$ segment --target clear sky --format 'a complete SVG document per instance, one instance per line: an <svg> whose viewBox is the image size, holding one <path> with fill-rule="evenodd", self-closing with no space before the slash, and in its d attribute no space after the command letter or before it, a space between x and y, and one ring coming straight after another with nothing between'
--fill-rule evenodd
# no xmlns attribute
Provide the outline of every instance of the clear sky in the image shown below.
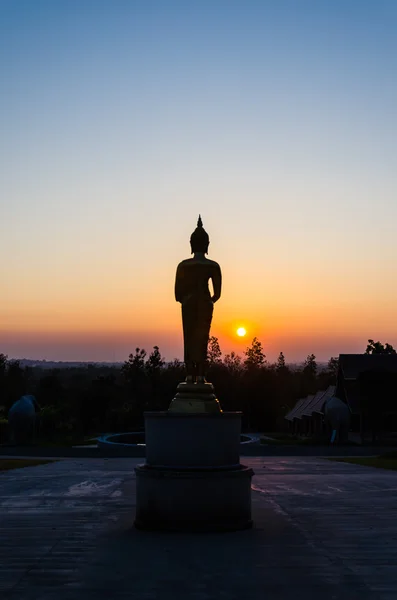
<svg viewBox="0 0 397 600"><path fill-rule="evenodd" d="M257 335L271 361L281 349L290 361L300 360L313 351L321 361L341 352L363 352L369 337L397 345L397 178L397 1L385 0L0 0L0 351L11 356L65 360L123 360L137 345L148 350L157 343L167 359L182 355L180 308L172 296L176 264L190 255L189 238L200 212L211 240L209 256L221 264L224 279L223 296L215 307L212 333L219 337L223 351L241 351ZM239 325L247 327L247 337L239 341L234 332Z"/></svg>

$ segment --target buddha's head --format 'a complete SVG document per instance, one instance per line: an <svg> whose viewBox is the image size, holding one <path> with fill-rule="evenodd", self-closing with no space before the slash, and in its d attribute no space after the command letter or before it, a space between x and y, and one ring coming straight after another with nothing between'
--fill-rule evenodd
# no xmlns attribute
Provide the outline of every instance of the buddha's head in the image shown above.
<svg viewBox="0 0 397 600"><path fill-rule="evenodd" d="M206 231L204 229L200 214L199 216L197 226L195 230L192 234L190 238L191 249L192 253L203 253L207 254L209 245L209 237Z"/></svg>

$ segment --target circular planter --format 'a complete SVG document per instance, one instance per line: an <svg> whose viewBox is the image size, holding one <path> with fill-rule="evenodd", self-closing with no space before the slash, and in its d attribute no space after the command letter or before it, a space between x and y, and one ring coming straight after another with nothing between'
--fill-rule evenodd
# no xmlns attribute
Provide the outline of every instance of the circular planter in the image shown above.
<svg viewBox="0 0 397 600"><path fill-rule="evenodd" d="M139 432L131 432L107 434L102 436L97 439L97 445L102 448L131 447L146 446L145 439L145 432L141 431ZM240 444L242 445L254 443L258 441L258 438L250 434L241 434L240 439Z"/></svg>

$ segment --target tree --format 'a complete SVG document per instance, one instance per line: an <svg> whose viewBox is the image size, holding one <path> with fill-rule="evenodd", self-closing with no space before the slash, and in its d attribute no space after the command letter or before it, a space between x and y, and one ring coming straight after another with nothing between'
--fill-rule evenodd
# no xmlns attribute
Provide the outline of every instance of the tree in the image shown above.
<svg viewBox="0 0 397 600"><path fill-rule="evenodd" d="M148 376L150 383L150 390L148 390L148 404L146 409L150 408L150 410L161 408L161 383L162 373L165 362L161 354L158 346L154 346L152 351L145 365L145 370Z"/></svg>
<svg viewBox="0 0 397 600"><path fill-rule="evenodd" d="M59 372L54 370L47 375L45 375L41 378L37 387L37 392L39 403L44 406L51 405L55 403L59 402L62 397L62 384Z"/></svg>
<svg viewBox="0 0 397 600"><path fill-rule="evenodd" d="M179 370L184 368L184 366L183 362L179 359L178 358L174 358L173 360L168 363L168 369L174 369Z"/></svg>
<svg viewBox="0 0 397 600"><path fill-rule="evenodd" d="M316 376L317 372L317 367L316 356L313 354L309 355L308 355L304 363L303 374L307 376L309 376L313 378Z"/></svg>
<svg viewBox="0 0 397 600"><path fill-rule="evenodd" d="M159 350L159 346L153 346L153 350L149 356L148 360L146 362L146 368L150 375L153 375L158 373L164 365L165 363Z"/></svg>
<svg viewBox="0 0 397 600"><path fill-rule="evenodd" d="M245 353L245 357L244 364L246 368L250 369L263 367L266 361L261 342L254 336L251 346L246 349Z"/></svg>
<svg viewBox="0 0 397 600"><path fill-rule="evenodd" d="M232 373L236 373L240 371L242 366L242 360L240 356L238 355L233 351L229 354L225 355L223 363L228 370Z"/></svg>
<svg viewBox="0 0 397 600"><path fill-rule="evenodd" d="M151 386L147 370L145 368L145 363L146 351L137 347L134 354L130 354L128 359L122 367L121 371L127 383L128 398L123 407L123 411L128 414L128 420L132 423L137 424L141 426L143 418L143 412L146 408L150 396Z"/></svg>
<svg viewBox="0 0 397 600"><path fill-rule="evenodd" d="M135 350L135 354L130 353L128 360L123 363L122 372L128 381L132 379L138 374L143 372L145 367L145 363L146 351L137 347Z"/></svg>
<svg viewBox="0 0 397 600"><path fill-rule="evenodd" d="M17 400L21 397L20 396L26 393L26 379L25 374L23 369L20 365L20 361L16 360L7 361L6 380L5 384L7 389L8 403L8 408Z"/></svg>
<svg viewBox="0 0 397 600"><path fill-rule="evenodd" d="M280 352L277 361L276 368L279 369L283 369L286 367L285 358L283 352Z"/></svg>
<svg viewBox="0 0 397 600"><path fill-rule="evenodd" d="M6 369L8 357L7 355L0 353L0 373L4 373Z"/></svg>
<svg viewBox="0 0 397 600"><path fill-rule="evenodd" d="M333 375L336 378L338 372L339 366L339 357L331 357L328 362L327 365L327 371Z"/></svg>
<svg viewBox="0 0 397 600"><path fill-rule="evenodd" d="M128 360L124 362L121 370L122 374L128 383L134 388L140 384L146 376L145 363L146 351L137 347L134 354L130 353Z"/></svg>
<svg viewBox="0 0 397 600"><path fill-rule="evenodd" d="M222 352L219 343L218 338L214 336L210 336L208 343L207 356L207 360L210 367L221 363L222 356Z"/></svg>
<svg viewBox="0 0 397 600"><path fill-rule="evenodd" d="M0 354L0 384L5 381L4 380L6 375L7 364L7 360L9 358L5 355L1 353Z"/></svg>
<svg viewBox="0 0 397 600"><path fill-rule="evenodd" d="M281 374L285 373L289 370L286 364L285 359L283 352L280 352L276 363L276 370L278 374Z"/></svg>
<svg viewBox="0 0 397 600"><path fill-rule="evenodd" d="M371 338L370 340L369 338L365 354L396 354L396 350L393 347L393 346L387 343L384 345L380 342L379 341L375 342Z"/></svg>

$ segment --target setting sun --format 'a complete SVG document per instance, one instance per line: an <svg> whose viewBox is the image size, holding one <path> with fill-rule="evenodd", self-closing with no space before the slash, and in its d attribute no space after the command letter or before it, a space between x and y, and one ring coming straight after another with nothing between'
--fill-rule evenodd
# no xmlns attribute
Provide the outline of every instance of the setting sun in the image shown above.
<svg viewBox="0 0 397 600"><path fill-rule="evenodd" d="M241 327L237 329L237 335L241 337L245 336L246 334L246 329L242 327Z"/></svg>

